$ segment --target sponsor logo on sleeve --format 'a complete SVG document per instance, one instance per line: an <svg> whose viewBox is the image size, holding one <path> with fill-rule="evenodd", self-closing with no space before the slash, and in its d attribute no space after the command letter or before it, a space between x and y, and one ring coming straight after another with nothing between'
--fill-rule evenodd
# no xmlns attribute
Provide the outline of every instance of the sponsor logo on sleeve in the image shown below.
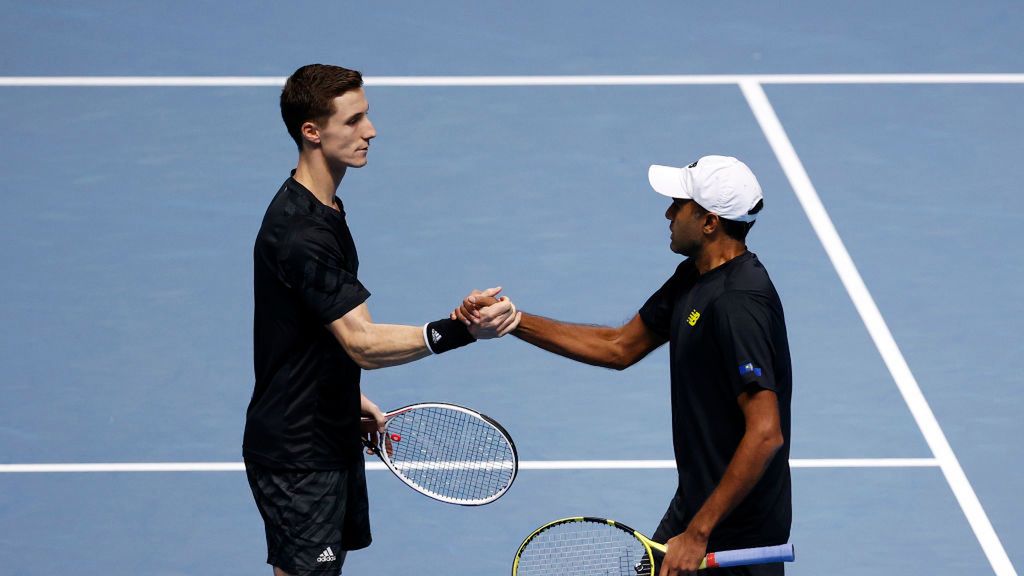
<svg viewBox="0 0 1024 576"><path fill-rule="evenodd" d="M739 372L741 376L752 374L759 377L762 375L762 369L756 366L751 363L747 363L739 366Z"/></svg>

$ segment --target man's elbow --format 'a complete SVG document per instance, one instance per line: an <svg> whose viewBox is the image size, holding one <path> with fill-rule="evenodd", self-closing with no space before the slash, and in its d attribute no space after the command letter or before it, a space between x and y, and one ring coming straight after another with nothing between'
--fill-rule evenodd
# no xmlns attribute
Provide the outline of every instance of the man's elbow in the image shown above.
<svg viewBox="0 0 1024 576"><path fill-rule="evenodd" d="M369 346L362 342L356 341L345 341L343 346L348 356L363 370L373 370L384 366L379 363L374 361L370 353Z"/></svg>
<svg viewBox="0 0 1024 576"><path fill-rule="evenodd" d="M624 343L620 338L616 338L609 343L606 354L607 360L604 366L620 371L630 367L637 363L645 355L634 347Z"/></svg>
<svg viewBox="0 0 1024 576"><path fill-rule="evenodd" d="M604 364L605 367L619 371L625 370L634 364L637 360L624 353L622 350L615 350L610 354L608 359Z"/></svg>
<svg viewBox="0 0 1024 576"><path fill-rule="evenodd" d="M784 446L784 438L781 429L777 424L769 422L760 422L753 426L748 426L745 436L745 441L750 443L751 447L756 447L756 450L770 458Z"/></svg>
<svg viewBox="0 0 1024 576"><path fill-rule="evenodd" d="M775 427L770 429L762 431L759 435L760 444L769 455L773 455L781 449L784 444L784 438L781 431L778 427Z"/></svg>
<svg viewBox="0 0 1024 576"><path fill-rule="evenodd" d="M360 358L352 358L355 362L361 369L366 370L373 370L384 367L384 365L379 363L374 362L364 357Z"/></svg>

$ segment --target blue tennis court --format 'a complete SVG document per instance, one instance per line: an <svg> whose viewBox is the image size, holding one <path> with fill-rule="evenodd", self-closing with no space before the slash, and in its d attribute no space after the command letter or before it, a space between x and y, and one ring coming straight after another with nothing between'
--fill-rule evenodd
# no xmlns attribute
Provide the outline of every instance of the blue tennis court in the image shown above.
<svg viewBox="0 0 1024 576"><path fill-rule="evenodd" d="M241 434L252 385L252 244L264 210L296 159L276 106L282 80L299 65L320 60L363 71L377 135L367 168L349 172L341 190L375 321L418 325L447 314L469 290L500 284L522 310L573 322L615 324L627 321L672 272L679 258L668 250L666 203L646 182L649 163L678 164L711 153L738 156L758 174L767 204L747 243L768 268L785 304L794 365L793 448L795 574L1014 574L1024 561L1024 464L1021 380L1024 250L1015 238L1024 216L1018 192L1023 179L1024 9L1016 2L937 2L757 5L654 2L633 7L585 2L445 2L352 5L318 2L264 4L5 3L0 71L0 170L7 180L0 229L5 265L0 284L0 571L22 574L268 574L262 525L241 469ZM446 506L414 493L377 465L368 473L375 544L349 556L344 573L508 574L518 543L539 524L567 515L607 516L652 533L674 489L666 348L621 373L579 365L509 338L400 367L363 373L363 390L385 409L430 399L472 406L506 424L525 463L515 486L497 503L475 509Z"/></svg>

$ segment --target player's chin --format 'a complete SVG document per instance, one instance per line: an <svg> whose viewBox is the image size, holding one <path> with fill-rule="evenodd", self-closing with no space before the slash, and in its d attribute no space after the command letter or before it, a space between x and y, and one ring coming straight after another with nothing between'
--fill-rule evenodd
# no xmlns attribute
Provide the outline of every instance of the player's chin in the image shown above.
<svg viewBox="0 0 1024 576"><path fill-rule="evenodd" d="M365 166L368 162L368 150L359 150L349 156L345 162L347 166L357 168Z"/></svg>
<svg viewBox="0 0 1024 576"><path fill-rule="evenodd" d="M686 257L692 256L692 250L688 247L680 243L670 242L670 250L674 253Z"/></svg>

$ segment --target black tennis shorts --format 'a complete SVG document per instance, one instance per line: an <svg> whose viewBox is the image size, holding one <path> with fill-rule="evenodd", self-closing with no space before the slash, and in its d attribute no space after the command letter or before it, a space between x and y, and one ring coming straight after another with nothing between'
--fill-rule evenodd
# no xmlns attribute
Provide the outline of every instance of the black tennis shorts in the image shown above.
<svg viewBox="0 0 1024 576"><path fill-rule="evenodd" d="M347 469L306 471L269 469L251 462L246 462L247 477L258 509L264 521L268 552L267 563L277 567L294 576L340 574L347 551L368 547L371 541L365 471L361 461Z"/></svg>

